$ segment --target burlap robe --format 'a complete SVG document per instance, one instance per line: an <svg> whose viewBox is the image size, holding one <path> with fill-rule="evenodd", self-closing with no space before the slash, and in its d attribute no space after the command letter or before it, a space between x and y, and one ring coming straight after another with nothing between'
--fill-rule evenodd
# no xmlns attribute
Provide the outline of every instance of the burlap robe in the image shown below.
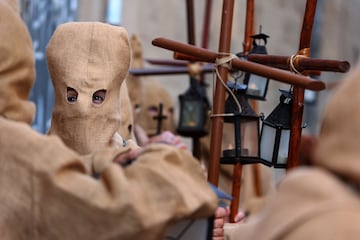
<svg viewBox="0 0 360 240"><path fill-rule="evenodd" d="M10 8L4 0L0 0L0 49L1 57L7 61L0 61L0 193L0 240L59 239L92 239L96 240L107 239L159 239L169 224L184 218L207 217L214 213L217 202L216 196L208 186L198 162L187 152L168 145L153 145L148 147L134 163L125 169L115 164L109 164L98 179L86 174L87 170L80 155L66 146L57 136L44 136L32 130L28 124L34 116L25 110L32 105L26 101L34 79L34 60L30 36L18 14Z"/></svg>
<svg viewBox="0 0 360 240"><path fill-rule="evenodd" d="M208 187L197 161L187 152L168 145L160 144L147 147L142 155L131 165L124 169L114 164L107 167L103 172L100 179L95 179L86 174L85 166L76 153L69 149L55 136L42 136L35 132L27 125L0 118L1 135L0 140L0 192L1 206L0 225L1 239L17 240L26 239L98 239L148 239L159 240L169 223L185 218L200 217L210 217L215 211L217 199L215 195Z"/></svg>
<svg viewBox="0 0 360 240"><path fill-rule="evenodd" d="M226 239L289 239L293 240L302 239L359 239L360 230L359 226L360 218L360 197L359 193L360 179L360 147L358 139L360 135L360 113L357 108L360 102L360 96L358 92L360 88L360 65L345 78L327 105L313 161L314 167L300 167L289 172L279 185L278 190L268 201L265 208L260 213L249 218L247 222L233 225L229 224L225 226Z"/></svg>

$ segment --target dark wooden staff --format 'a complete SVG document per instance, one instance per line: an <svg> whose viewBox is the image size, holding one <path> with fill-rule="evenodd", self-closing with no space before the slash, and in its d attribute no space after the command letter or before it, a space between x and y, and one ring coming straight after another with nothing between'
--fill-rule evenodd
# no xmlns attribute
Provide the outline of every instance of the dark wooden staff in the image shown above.
<svg viewBox="0 0 360 240"><path fill-rule="evenodd" d="M215 117L212 121L212 125L210 135L210 154L208 174L208 181L217 186L218 182L220 162L221 152L221 143L223 128L223 117ZM222 13L221 26L219 44L218 51L224 53L230 53L233 14L234 0L223 0ZM226 83L228 78L228 68L220 65L216 67L219 73L217 77L215 87L215 92L213 104L213 115L224 113L224 107L226 90L223 85L219 84L220 78Z"/></svg>
<svg viewBox="0 0 360 240"><path fill-rule="evenodd" d="M191 66L190 66L188 62L188 66L169 67L161 68L133 68L129 70L129 73L135 76L140 76L159 75L163 75L184 74L189 74ZM216 67L212 64L208 64L204 65L199 65L199 70L200 68L202 73L213 73L215 68Z"/></svg>
<svg viewBox="0 0 360 240"><path fill-rule="evenodd" d="M232 186L232 195L233 199L230 206L230 222L234 222L235 217L237 213L240 200L241 185L242 173L242 165L238 162L234 164ZM251 37L254 33L254 0L247 0L246 7L245 28L243 48L243 54L247 55L250 51L252 47L252 39ZM259 168L258 164L253 164L255 165L251 165L251 169L254 175L253 181L254 179L254 184L256 196L260 196ZM257 110L257 106L255 100L252 104L256 112Z"/></svg>
<svg viewBox="0 0 360 240"><path fill-rule="evenodd" d="M299 165L299 149L301 137L302 129L302 120L304 105L304 88L300 86L294 86L293 91L293 100L291 118L290 135L289 152L288 154L287 169L291 169ZM300 37L299 49L298 54L306 57L310 57L310 48L312 31L315 14L316 10L317 0L307 0L305 10L301 32Z"/></svg>
<svg viewBox="0 0 360 240"><path fill-rule="evenodd" d="M254 35L254 21L255 9L254 4L255 6L255 1L253 0L247 0L246 9L246 20L245 24L244 45L244 49L243 53L247 55L249 53L253 46L252 45L252 40L251 36ZM257 197L260 197L261 193L261 188L260 175L259 164L254 164L253 167L255 193ZM258 106L257 101L253 100L252 103L255 112L258 112Z"/></svg>

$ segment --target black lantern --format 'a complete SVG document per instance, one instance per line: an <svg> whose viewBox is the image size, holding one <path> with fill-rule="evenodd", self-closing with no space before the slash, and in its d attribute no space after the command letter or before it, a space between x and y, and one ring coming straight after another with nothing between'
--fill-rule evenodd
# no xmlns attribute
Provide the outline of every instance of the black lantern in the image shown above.
<svg viewBox="0 0 360 240"><path fill-rule="evenodd" d="M242 84L228 82L228 86L233 94L230 94L225 103L225 112L223 129L222 156L220 162L223 164L232 164L239 163L244 164L259 163L259 117L251 107L246 96L246 86ZM231 134L230 136L226 134Z"/></svg>
<svg viewBox="0 0 360 240"><path fill-rule="evenodd" d="M245 75L244 82L247 86L246 95L250 98L261 100L265 100L266 95L268 86L269 79L268 78L257 75L247 72ZM268 35L261 33L250 37L253 38L253 47L249 53L250 54L254 53L257 54L267 54L266 46ZM257 41L255 40L263 40L264 44L265 45L258 45Z"/></svg>
<svg viewBox="0 0 360 240"><path fill-rule="evenodd" d="M190 88L183 94L179 96L180 106L180 111L179 122L177 130L177 133L183 136L188 137L202 137L208 134L209 129L209 120L208 113L210 109L210 104L207 98L205 86L197 81L195 78L191 78L190 84Z"/></svg>
<svg viewBox="0 0 360 240"><path fill-rule="evenodd" d="M263 120L263 123L261 131L260 150L260 156L262 163L268 166L272 166L276 168L286 168L287 164L288 155L289 147L290 131L291 117L292 101L292 97L291 93L281 90L280 102L267 118Z"/></svg>

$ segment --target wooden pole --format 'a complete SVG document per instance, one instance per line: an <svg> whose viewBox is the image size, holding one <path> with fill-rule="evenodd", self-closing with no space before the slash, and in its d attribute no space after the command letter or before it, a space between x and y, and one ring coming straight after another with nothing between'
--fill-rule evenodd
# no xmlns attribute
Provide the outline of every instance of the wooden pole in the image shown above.
<svg viewBox="0 0 360 240"><path fill-rule="evenodd" d="M211 12L212 6L212 0L207 0L206 3L205 8L204 19L202 37L202 42L201 47L204 48L208 48L209 37L210 21Z"/></svg>
<svg viewBox="0 0 360 240"><path fill-rule="evenodd" d="M327 71L345 73L350 69L350 64L348 61L344 61L325 59L318 59L306 57L302 55L299 55L294 58L293 63L294 67L300 72L307 71ZM271 55L257 54L249 54L247 57L248 61L254 62L286 70L291 70L290 62L292 57L286 56Z"/></svg>
<svg viewBox="0 0 360 240"><path fill-rule="evenodd" d="M287 165L287 169L291 169L295 167L299 164L299 149L301 137L302 127L302 120L304 104L304 88L296 86L294 86L293 91L293 99L291 119L290 139L288 160ZM316 10L317 0L307 0L306 5L302 28L300 38L299 50L298 54L308 57L310 56L310 51L311 37L314 19Z"/></svg>
<svg viewBox="0 0 360 240"><path fill-rule="evenodd" d="M195 36L195 32L194 15L194 7L193 0L186 0L187 18L187 25L188 39L188 43L192 45L196 45Z"/></svg>
<svg viewBox="0 0 360 240"><path fill-rule="evenodd" d="M220 164L221 150L221 143L223 127L223 117L214 117L212 121L211 133L210 138L210 154L208 174L208 181L218 187L219 168ZM230 51L231 40L232 24L233 16L234 0L223 0L222 15L220 36L219 45L218 51L222 53L229 53ZM226 91L223 85L218 83L220 82L219 76L217 76L215 88L215 93L213 103L213 114L224 114L224 109L225 95ZM222 80L226 83L228 78L228 69L225 67L220 65L216 68L218 68L219 74Z"/></svg>
<svg viewBox="0 0 360 240"><path fill-rule="evenodd" d="M251 62L239 58L235 58L231 61L233 69L237 69L248 72L274 80L307 89L315 91L325 90L325 83L319 80L313 79L303 76L290 73L287 71L270 67L264 65ZM152 41L153 45L167 49L173 51L192 56L201 61L214 63L219 56L225 56L222 54L217 53L209 50L197 47L187 44L176 41L163 38L157 38ZM225 94L225 89L223 89L223 90Z"/></svg>
<svg viewBox="0 0 360 240"><path fill-rule="evenodd" d="M133 68L129 70L129 73L135 76L140 76L157 75L161 75L180 74L189 74L190 70L188 66L178 66L180 67L175 67L155 68ZM201 68L202 73L213 73L215 68L213 64L208 64L206 65L202 65Z"/></svg>

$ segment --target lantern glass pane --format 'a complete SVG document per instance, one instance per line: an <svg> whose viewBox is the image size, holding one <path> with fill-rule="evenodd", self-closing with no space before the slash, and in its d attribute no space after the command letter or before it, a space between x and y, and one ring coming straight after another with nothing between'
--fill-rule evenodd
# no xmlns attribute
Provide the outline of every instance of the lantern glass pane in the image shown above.
<svg viewBox="0 0 360 240"><path fill-rule="evenodd" d="M270 163L272 163L272 160L275 143L276 129L272 127L265 124L263 124L262 129L260 144L260 158Z"/></svg>
<svg viewBox="0 0 360 240"><path fill-rule="evenodd" d="M248 87L247 86L247 91L246 93L251 96L262 98L264 98L266 93L267 83L268 79L254 74L251 74L249 78Z"/></svg>
<svg viewBox="0 0 360 240"><path fill-rule="evenodd" d="M259 151L258 147L259 148L258 144L259 140L259 124L258 119L250 120L243 119L241 123L241 149L242 154L240 155L247 157L258 157Z"/></svg>
<svg viewBox="0 0 360 240"><path fill-rule="evenodd" d="M231 123L224 122L223 127L222 145L222 151L227 150L234 149L235 147L234 137L234 133L235 129L234 130L234 125L235 124Z"/></svg>
<svg viewBox="0 0 360 240"><path fill-rule="evenodd" d="M180 127L183 128L195 128L202 127L201 125L202 113L202 103L201 101L191 100L187 100L183 102L183 107L182 105L181 112Z"/></svg>
<svg viewBox="0 0 360 240"><path fill-rule="evenodd" d="M290 134L290 130L284 130L284 128L281 132L281 135L279 149L277 161L278 164L285 164L287 163L289 146Z"/></svg>

